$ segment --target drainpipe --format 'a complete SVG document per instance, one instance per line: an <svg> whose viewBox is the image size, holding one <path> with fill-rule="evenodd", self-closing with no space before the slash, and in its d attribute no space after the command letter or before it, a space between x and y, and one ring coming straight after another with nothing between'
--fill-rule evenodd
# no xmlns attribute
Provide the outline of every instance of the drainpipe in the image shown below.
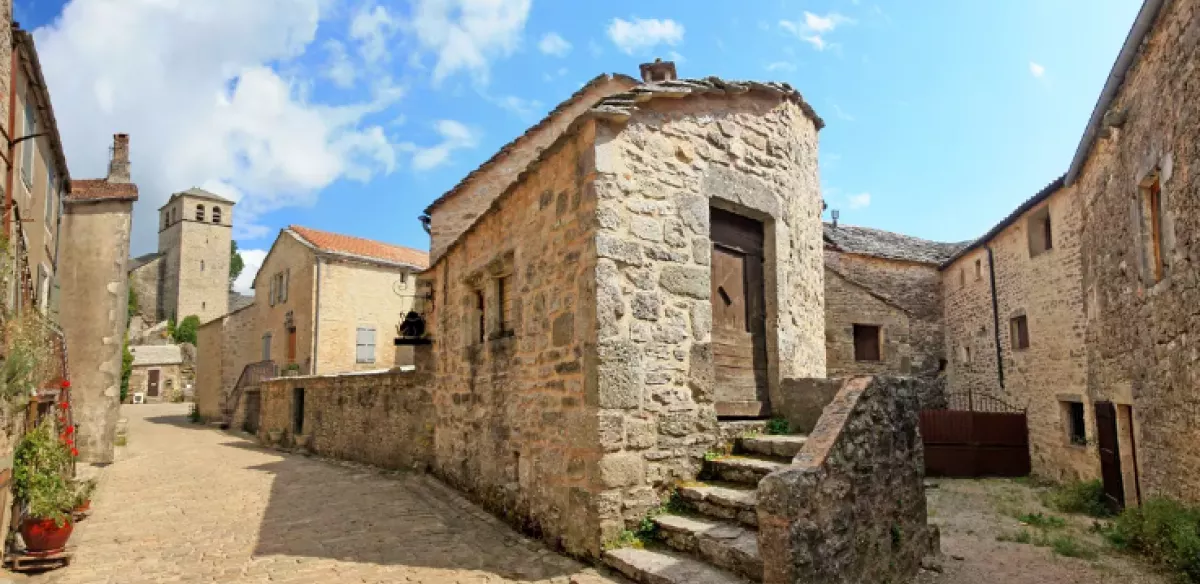
<svg viewBox="0 0 1200 584"><path fill-rule="evenodd" d="M999 386L1001 390L1005 390L1004 371L1000 330L1000 319L998 311L998 301L996 287L996 275L993 248L989 245L985 246L988 256L989 270L990 290L994 324L994 337L996 349L996 357Z"/></svg>
<svg viewBox="0 0 1200 584"><path fill-rule="evenodd" d="M312 360L311 375L316 375L318 366L319 329L320 317L321 283L321 256L315 255L315 280L314 313L312 327Z"/></svg>

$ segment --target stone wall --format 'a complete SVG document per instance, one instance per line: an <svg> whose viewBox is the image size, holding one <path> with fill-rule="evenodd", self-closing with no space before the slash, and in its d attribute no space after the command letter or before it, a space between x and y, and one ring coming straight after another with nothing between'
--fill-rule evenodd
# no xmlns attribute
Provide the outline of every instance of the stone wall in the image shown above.
<svg viewBox="0 0 1200 584"><path fill-rule="evenodd" d="M633 79L622 76L610 76L583 90L583 94L548 119L543 125L527 130L520 143L506 153L500 154L493 164L481 168L465 179L459 191L445 200L434 205L431 211L431 259L436 261L453 241L459 237L492 203L544 149L552 144L578 116L602 98L627 89L636 83Z"/></svg>
<svg viewBox="0 0 1200 584"><path fill-rule="evenodd" d="M364 463L391 469L424 469L432 465L435 415L432 394L432 381L429 373L407 372L284 377L266 381L260 385L261 407L259 438L267 442L289 447L301 447L319 455ZM296 393L303 390L303 409L301 433L297 434L294 424Z"/></svg>
<svg viewBox="0 0 1200 584"><path fill-rule="evenodd" d="M158 299L160 270L162 269L162 257L150 261L130 271L129 276L130 284L137 297L138 308L137 313L141 315L152 325L158 322Z"/></svg>
<svg viewBox="0 0 1200 584"><path fill-rule="evenodd" d="M1142 497L1162 495L1198 502L1200 493L1200 397L1195 390L1196 355L1200 352L1200 325L1197 259L1200 255L1200 171L1200 152L1196 147L1200 115L1200 72L1195 65L1200 45L1200 0L1166 1L1109 111L1126 113L1124 125L1106 128L1091 150L1075 184L1083 211L1081 239L1084 295L1086 302L1087 387L1093 399L1110 400L1123 407L1132 406L1133 435L1124 427L1119 435L1128 501L1136 502L1131 453L1136 450ZM1162 251L1167 267L1163 280L1155 282L1149 270L1144 187L1157 171L1162 193Z"/></svg>
<svg viewBox="0 0 1200 584"><path fill-rule="evenodd" d="M856 377L846 381L791 464L766 476L758 485L757 499L759 555L764 559L764 584L891 582L907 582L916 575L923 557L938 550L937 528L928 525L923 479L923 447L919 433L919 407L914 379Z"/></svg>
<svg viewBox="0 0 1200 584"><path fill-rule="evenodd" d="M211 421L219 419L224 398L233 388L246 365L261 360L261 339L259 331L258 302L202 325L197 332L195 398L200 415Z"/></svg>
<svg viewBox="0 0 1200 584"><path fill-rule="evenodd" d="M1081 285L1080 232L1080 205L1072 189L1054 192L1045 202L1030 209L989 240L995 277L997 313L993 312L987 250L977 250L951 264L944 272L947 289L947 344L959 351L950 365L950 391L965 391L968 383L975 382L971 389L997 396L1017 408L1027 408L1032 469L1035 475L1062 481L1098 478L1099 474L1091 401L1087 391L1084 339L1085 318ZM1030 252L1030 222L1049 211L1053 248L1036 254ZM1083 402L1088 445L1071 444L1065 403ZM1029 347L1018 349L1012 336L1012 319L1024 315L1028 326ZM996 372L994 313L999 315L1003 386ZM971 363L964 363L965 346L971 346ZM977 275L975 260L980 262Z"/></svg>
<svg viewBox="0 0 1200 584"><path fill-rule="evenodd" d="M943 312L941 277L936 265L896 260L825 250L824 255L826 273L825 284L827 354L827 371L830 376L883 373L933 375L938 373L947 358L942 327ZM859 362L854 359L853 324L883 324L882 362Z"/></svg>
<svg viewBox="0 0 1200 584"><path fill-rule="evenodd" d="M177 390L182 397L186 381L182 375L181 366L177 364L169 365L150 365L134 367L131 372L129 387L129 395L140 392L144 395L146 403L156 403L170 401L173 392ZM150 370L157 370L159 375L158 396L149 396L149 374Z"/></svg>
<svg viewBox="0 0 1200 584"><path fill-rule="evenodd" d="M586 362L590 377L596 378L604 450L600 517L603 536L609 538L639 520L670 484L694 479L707 449L719 440L714 405L710 260L710 206L726 209L763 222L766 254L764 263L769 391L771 402L780 402L780 380L789 377L820 377L825 373L820 201L817 177L817 127L798 105L772 96L752 94L726 98L661 99L639 104L639 110L625 125L599 124L596 151L597 246L596 295L598 342L595 362Z"/></svg>
<svg viewBox="0 0 1200 584"><path fill-rule="evenodd" d="M159 236L158 251L163 254L159 300L160 318L181 320L189 315L197 315L203 323L225 314L228 309L228 279L233 205L217 203L207 199L183 195L174 197L159 213ZM214 205L220 206L222 211L221 223L211 223L211 210ZM196 221L195 205L205 205L205 221ZM176 221L164 228L164 218L169 211L175 213Z"/></svg>
<svg viewBox="0 0 1200 584"><path fill-rule="evenodd" d="M129 254L132 201L104 201L100 202L70 202L65 205L62 228L69 236L63 238L60 249L59 272L61 286L60 321L69 349L73 404L78 431L77 445L83 462L111 462L119 405L122 350L127 320L128 280L126 267Z"/></svg>
<svg viewBox="0 0 1200 584"><path fill-rule="evenodd" d="M601 463L601 433L615 432L624 437L622 426L609 424L597 414L598 397L595 382L585 381L584 358L595 353L595 197L591 195L593 130L590 123L547 150L540 165L505 195L424 276L435 279L430 319L437 384L433 397L436 405L434 471L451 484L520 527L581 556L598 556L601 542L597 518L601 506L621 503L597 501L601 480L633 487L642 482L641 468ZM500 282L506 286L507 310L503 325L499 313ZM645 427L628 432L639 444L645 440ZM483 299L483 320L476 304Z"/></svg>
<svg viewBox="0 0 1200 584"><path fill-rule="evenodd" d="M204 324L197 329L197 347L196 374L194 396L197 412L205 420L217 420L220 414L220 398L222 391L222 363L221 358L224 329L224 318L219 318Z"/></svg>

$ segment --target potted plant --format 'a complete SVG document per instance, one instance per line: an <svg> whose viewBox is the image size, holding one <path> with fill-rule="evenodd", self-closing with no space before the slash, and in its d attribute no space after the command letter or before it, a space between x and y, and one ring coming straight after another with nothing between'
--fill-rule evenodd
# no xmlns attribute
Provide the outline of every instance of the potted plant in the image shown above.
<svg viewBox="0 0 1200 584"><path fill-rule="evenodd" d="M56 435L54 421L48 418L23 437L14 454L13 495L22 503L25 513L19 530L29 553L54 553L64 548L73 530L72 510L76 505L78 492L68 477L73 458L76 454L70 434Z"/></svg>
<svg viewBox="0 0 1200 584"><path fill-rule="evenodd" d="M97 485L95 479L90 479L83 481L76 481L72 484L74 492L74 505L72 509L72 514L78 521L90 511L91 505L91 499Z"/></svg>

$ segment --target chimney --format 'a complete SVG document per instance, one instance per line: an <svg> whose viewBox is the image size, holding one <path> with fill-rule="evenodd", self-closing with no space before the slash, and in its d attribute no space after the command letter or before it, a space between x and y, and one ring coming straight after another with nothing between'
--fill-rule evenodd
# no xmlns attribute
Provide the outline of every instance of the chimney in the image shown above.
<svg viewBox="0 0 1200 584"><path fill-rule="evenodd" d="M840 216L839 210L835 209L831 211L832 223L832 227L836 229L838 226L839 214Z"/></svg>
<svg viewBox="0 0 1200 584"><path fill-rule="evenodd" d="M677 79L676 67L674 61L664 61L660 58L656 58L653 63L644 63L640 65L641 76L644 83L649 83L665 81L669 81Z"/></svg>
<svg viewBox="0 0 1200 584"><path fill-rule="evenodd" d="M114 135L107 181L111 183L131 183L129 153L129 135L121 133Z"/></svg>

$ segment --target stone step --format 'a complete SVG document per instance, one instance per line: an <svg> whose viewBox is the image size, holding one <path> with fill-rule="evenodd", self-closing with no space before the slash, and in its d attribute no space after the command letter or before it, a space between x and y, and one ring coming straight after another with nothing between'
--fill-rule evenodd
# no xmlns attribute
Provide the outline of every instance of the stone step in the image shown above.
<svg viewBox="0 0 1200 584"><path fill-rule="evenodd" d="M802 449L807 440L807 436L799 435L757 435L748 437L738 438L737 447L741 452L766 456L777 456L791 459Z"/></svg>
<svg viewBox="0 0 1200 584"><path fill-rule="evenodd" d="M778 469L787 466L789 461L768 457L728 456L705 461L706 475L720 480L754 486L765 476Z"/></svg>
<svg viewBox="0 0 1200 584"><path fill-rule="evenodd" d="M667 514L656 517L655 521L664 542L676 550L693 554L711 564L757 581L762 581L763 564L758 552L757 541L757 530L723 520Z"/></svg>
<svg viewBox="0 0 1200 584"><path fill-rule="evenodd" d="M699 483L680 487L678 492L691 508L704 515L720 519L735 520L748 526L757 526L756 501L756 490L743 486L738 487L713 484Z"/></svg>
<svg viewBox="0 0 1200 584"><path fill-rule="evenodd" d="M656 549L621 548L605 551L604 562L625 576L641 584L746 584L745 579L678 552Z"/></svg>

